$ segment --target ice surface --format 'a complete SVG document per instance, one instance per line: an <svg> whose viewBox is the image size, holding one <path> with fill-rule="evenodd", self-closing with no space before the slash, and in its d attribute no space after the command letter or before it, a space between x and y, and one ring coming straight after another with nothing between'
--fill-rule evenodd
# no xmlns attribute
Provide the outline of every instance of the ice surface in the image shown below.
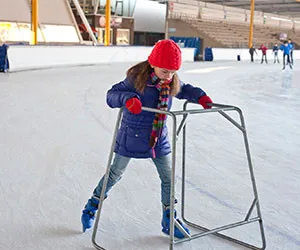
<svg viewBox="0 0 300 250"><path fill-rule="evenodd" d="M1 166L0 189L0 249L43 250L55 249L69 250L94 249L91 242L91 232L82 233L80 219L82 209L105 170L118 110L109 108L106 104L106 91L115 83L123 79L129 63L42 70L0 75L0 158ZM300 111L300 72L296 65L295 69L282 71L280 65L251 64L247 62L208 63L186 63L179 72L183 81L203 88L216 103L232 104L241 108L244 113L266 234L267 250L300 250ZM210 228L243 219L252 201L253 197L241 132L219 114L192 115L188 123L186 214L189 219ZM169 238L161 233L160 182L154 166L150 160L132 160L121 181L113 189L104 204L96 241L108 249L168 249ZM207 236L175 246L175 249L210 250L232 250L245 248L212 236ZM228 235L234 235L252 244L260 245L260 236L257 223L228 231ZM180 199L180 161L182 140L178 139L178 159L176 193ZM182 109L183 101L176 100L172 110Z"/></svg>

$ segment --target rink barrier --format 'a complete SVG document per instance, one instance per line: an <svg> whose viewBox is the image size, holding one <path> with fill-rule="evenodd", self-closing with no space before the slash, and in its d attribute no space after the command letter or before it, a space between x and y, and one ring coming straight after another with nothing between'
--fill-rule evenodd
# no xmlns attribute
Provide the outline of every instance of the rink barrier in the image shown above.
<svg viewBox="0 0 300 250"><path fill-rule="evenodd" d="M73 66L82 66L102 64L107 64L121 62L138 62L146 60L152 49L152 47L137 46L111 46L107 47L101 46L43 46L45 45L31 46L24 45L22 46L10 46L8 50L8 57L10 64L9 72L13 72L27 70L32 70L48 68L53 68ZM250 57L248 49L212 48L214 58L213 61L237 61L237 55L240 55L241 61L249 61ZM181 48L182 52L182 62L194 62L194 48ZM268 49L267 56L269 61L272 62L273 58L272 51ZM294 50L294 59L300 59L300 55L299 50ZM254 59L261 60L261 51L257 51L258 55L254 54ZM282 58L282 52L279 52L279 58Z"/></svg>
<svg viewBox="0 0 300 250"><path fill-rule="evenodd" d="M172 118L172 164L171 179L170 202L170 222L169 245L169 250L173 250L176 243L181 243L209 235L213 235L246 248L257 250L264 250L266 247L266 240L264 230L263 221L261 213L257 187L251 158L244 117L241 109L235 106L213 103L207 104L213 108L209 109L187 109L188 101L183 104L183 109L178 111L165 111L157 109L145 107L141 109L148 112L165 114ZM186 132L187 120L191 115L202 114L206 113L218 113L231 123L239 130L242 132L247 159L249 175L252 185L253 199L248 209L244 211L244 219L212 229L207 228L194 223L186 219L185 214L185 196L186 190L185 186L186 172ZM176 146L178 137L180 134L182 130L182 164L181 209L181 217L186 224L201 231L201 232L189 235L185 231L174 217L175 201L175 180L176 158ZM115 127L103 183L91 240L94 247L98 250L107 250L98 244L96 240L100 218L105 197L105 192L107 185L116 142L117 135L122 119L123 109L122 107L119 111ZM229 236L220 232L246 225L247 224L255 223L256 221L259 225L262 246L256 246L245 242L234 237ZM175 225L185 236L185 238L175 240L174 235ZM240 121L237 121L228 114L230 111L234 111L238 113ZM179 125L177 129L177 116L183 116Z"/></svg>
<svg viewBox="0 0 300 250"><path fill-rule="evenodd" d="M37 46L9 46L8 55L10 62L10 72L26 70L31 70L47 68L54 68L68 66L79 66L103 64L122 62L139 62L147 59L153 47L135 46L111 46L107 47L101 46L44 46L41 45ZM182 62L192 62L194 59L194 48L182 48Z"/></svg>
<svg viewBox="0 0 300 250"><path fill-rule="evenodd" d="M240 58L240 61L250 61L250 58L249 49L245 48L246 49L242 49L222 48L212 48L213 56L213 61L237 61L237 57L239 54ZM267 50L267 58L270 63L272 63L274 59L274 55L272 49L272 48ZM257 55L255 52L254 55L254 60L256 60L260 61L262 56L262 52L260 50L256 49ZM299 50L294 50L293 57L295 59L300 59L300 54ZM279 51L278 55L280 60L282 60L283 56L282 51Z"/></svg>

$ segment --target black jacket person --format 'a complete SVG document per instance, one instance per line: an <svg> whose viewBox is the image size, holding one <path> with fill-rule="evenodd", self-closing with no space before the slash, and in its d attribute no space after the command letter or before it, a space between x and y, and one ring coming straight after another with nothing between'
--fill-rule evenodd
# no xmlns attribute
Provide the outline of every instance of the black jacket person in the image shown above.
<svg viewBox="0 0 300 250"><path fill-rule="evenodd" d="M255 51L256 55L257 54L256 50L254 46L252 46L249 50L249 51L251 58L251 62L254 62L253 56Z"/></svg>

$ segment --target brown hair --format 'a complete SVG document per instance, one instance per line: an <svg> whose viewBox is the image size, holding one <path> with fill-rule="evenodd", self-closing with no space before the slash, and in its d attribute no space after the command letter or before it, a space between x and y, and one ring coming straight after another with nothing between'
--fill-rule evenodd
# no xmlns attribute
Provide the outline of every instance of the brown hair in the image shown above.
<svg viewBox="0 0 300 250"><path fill-rule="evenodd" d="M146 83L149 77L149 76L153 70L151 66L148 61L144 61L142 62L137 64L133 66L127 70L127 76L134 84L134 86L138 92L143 93L146 86ZM177 74L175 73L173 77L172 81L170 85L171 89L170 90L170 94L171 96L175 96L180 90L180 82Z"/></svg>

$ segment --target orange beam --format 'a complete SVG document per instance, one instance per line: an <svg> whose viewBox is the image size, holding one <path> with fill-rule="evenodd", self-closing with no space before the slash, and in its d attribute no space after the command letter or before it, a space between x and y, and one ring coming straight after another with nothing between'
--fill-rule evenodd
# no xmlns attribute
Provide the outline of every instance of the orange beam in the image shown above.
<svg viewBox="0 0 300 250"><path fill-rule="evenodd" d="M31 18L31 30L32 36L31 43L32 45L36 45L38 42L38 0L32 0L31 5L31 11L32 9Z"/></svg>
<svg viewBox="0 0 300 250"><path fill-rule="evenodd" d="M105 19L106 20L105 25L105 39L104 44L105 46L109 46L110 44L110 31L111 15L111 11L110 0L106 0Z"/></svg>
<svg viewBox="0 0 300 250"><path fill-rule="evenodd" d="M250 49L253 45L253 28L254 16L255 4L255 0L251 0L251 4L250 9L251 9L250 20L249 38L248 46Z"/></svg>

